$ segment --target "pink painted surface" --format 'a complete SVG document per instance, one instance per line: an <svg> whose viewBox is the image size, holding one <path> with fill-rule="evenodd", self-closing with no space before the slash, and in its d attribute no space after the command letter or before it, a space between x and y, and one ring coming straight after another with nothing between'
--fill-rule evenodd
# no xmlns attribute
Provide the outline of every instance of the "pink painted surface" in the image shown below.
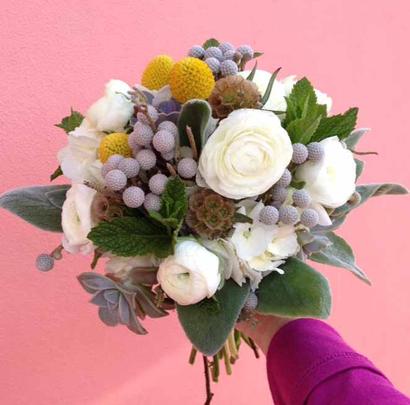
<svg viewBox="0 0 410 405"><path fill-rule="evenodd" d="M147 60L160 52L180 58L191 45L212 36L239 44L248 43L265 52L259 66L270 70L282 65L284 74L305 74L321 89L333 96L337 112L355 104L361 108L359 125L372 127L372 131L360 146L360 150L379 150L380 157L368 157L363 182L396 180L410 186L409 155L410 102L408 40L410 33L408 22L409 4L407 0L384 2L348 0L273 1L261 0L241 6L239 1L145 1L16 0L2 3L0 18L0 192L16 186L46 183L49 175L56 168L55 153L65 142L64 132L52 126L73 106L82 111L101 94L105 82L111 78L120 78L131 83L137 81ZM89 297L78 285L75 276L88 268L86 258L70 257L48 275L34 270L33 261L38 253L51 248L60 241L57 235L43 233L0 211L0 267L1 271L0 318L0 396L2 404L15 405L37 404L103 405L142 404L201 404L203 397L202 371L199 366L191 367L186 364L189 347L175 317L146 323L152 333L147 337L137 337L123 328L106 328L98 320L95 307L87 303ZM410 353L408 342L410 327L410 275L408 263L410 221L408 199L388 197L373 200L352 215L341 233L354 245L359 262L373 280L373 287L369 288L341 269L324 269L333 287L334 307L331 321L352 345L375 361L402 391L410 394ZM215 388L215 404L271 404L263 360L255 361L246 349L232 376Z"/></svg>

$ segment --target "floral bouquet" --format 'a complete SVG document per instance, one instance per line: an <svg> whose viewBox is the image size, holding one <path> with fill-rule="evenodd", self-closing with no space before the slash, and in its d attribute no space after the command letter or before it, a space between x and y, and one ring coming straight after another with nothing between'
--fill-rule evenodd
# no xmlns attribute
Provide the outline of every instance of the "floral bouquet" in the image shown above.
<svg viewBox="0 0 410 405"><path fill-rule="evenodd" d="M217 382L222 361L229 374L242 342L257 350L253 341L234 327L239 319L253 320L256 313L293 317L328 317L331 307L331 294L327 280L306 261L322 263L347 269L368 284L366 274L357 266L351 247L333 232L343 224L348 214L373 196L408 193L402 186L393 184L355 185L364 167L355 146L368 129L355 129L358 109L352 107L342 114L330 115L332 99L313 87L307 78L297 79L293 76L278 81L278 68L273 74L257 69L245 70L247 63L262 55L247 45L237 47L211 39L200 46L193 46L186 57L176 62L167 55L156 56L145 68L140 84L132 87L120 80L111 80L106 85L104 95L93 104L84 115L74 110L57 125L67 133L67 146L58 152L59 167L51 176L51 181L63 174L72 184L29 187L10 191L0 197L0 206L43 230L63 233L61 244L49 253L37 256L36 265L40 271L50 271L63 252L93 255L91 270L101 258L105 261L105 272L90 271L80 274L78 280L98 309L100 320L109 326L123 325L136 334L147 334L142 322L145 317L161 318L174 309L193 348L189 360L193 362L198 351L202 353L207 381L207 404L212 396L209 389L210 378Z"/></svg>

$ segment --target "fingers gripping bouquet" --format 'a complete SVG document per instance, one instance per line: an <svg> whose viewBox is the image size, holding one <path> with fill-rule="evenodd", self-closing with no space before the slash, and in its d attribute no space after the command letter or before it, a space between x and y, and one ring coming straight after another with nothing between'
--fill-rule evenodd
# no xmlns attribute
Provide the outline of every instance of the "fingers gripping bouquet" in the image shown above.
<svg viewBox="0 0 410 405"><path fill-rule="evenodd" d="M355 128L358 108L351 108L342 114L330 115L332 100L325 94L315 89L305 77L299 80L292 76L277 80L278 69L272 74L258 69L246 70L245 65L261 55L248 46L234 46L211 39L202 46L193 46L186 57L176 62L168 56L157 56L146 67L140 84L132 87L119 80L108 81L103 95L83 115L73 110L58 126L67 133L67 145L58 154L59 166L50 179L64 175L72 184L24 188L9 192L0 197L1 206L41 229L63 233L62 243L50 253L38 256L36 264L40 271L50 271L63 252L94 255L91 271L80 274L78 279L97 307L100 319L109 326L124 325L137 334L147 334L142 322L145 317L163 317L175 309L185 333L193 345L190 362L198 351L202 353L207 377L217 382L222 359L229 374L237 357L240 344L244 342L256 351L253 341L234 328L238 319L251 319L257 313L294 317L326 317L330 314L331 296L327 280L306 262L319 262L345 268L368 284L368 278L357 265L351 248L335 231L345 220L348 214L371 197L386 194L406 194L405 188L394 184L355 185L363 169L363 162L355 158L357 143L368 130ZM99 259L104 259L104 272L93 271Z"/></svg>

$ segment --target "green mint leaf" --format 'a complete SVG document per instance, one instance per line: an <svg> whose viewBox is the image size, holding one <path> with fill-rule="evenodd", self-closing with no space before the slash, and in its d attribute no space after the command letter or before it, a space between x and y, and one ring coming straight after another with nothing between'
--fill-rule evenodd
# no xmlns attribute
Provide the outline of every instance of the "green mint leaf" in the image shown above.
<svg viewBox="0 0 410 405"><path fill-rule="evenodd" d="M205 49L209 48L210 47L218 47L220 43L217 39L213 38L210 38L203 43L202 47Z"/></svg>
<svg viewBox="0 0 410 405"><path fill-rule="evenodd" d="M101 222L91 230L88 237L97 247L106 252L110 252L116 255L126 257L151 254L161 258L172 254L173 248L173 237L168 233L166 228L159 224L157 224L147 218L127 217L116 218L109 222L105 221Z"/></svg>
<svg viewBox="0 0 410 405"><path fill-rule="evenodd" d="M63 174L62 170L60 166L58 166L58 167L50 176L50 181L52 181L59 177L59 176L63 175Z"/></svg>
<svg viewBox="0 0 410 405"><path fill-rule="evenodd" d="M188 208L188 198L186 192L185 185L179 177L175 177L168 180L165 190L161 197L161 208L159 212L163 218L168 220L173 219L180 223L184 218Z"/></svg>
<svg viewBox="0 0 410 405"><path fill-rule="evenodd" d="M71 132L81 124L84 118L84 116L80 113L76 111L74 111L71 107L71 115L67 116L62 119L61 123L54 125L62 129L67 133Z"/></svg>
<svg viewBox="0 0 410 405"><path fill-rule="evenodd" d="M342 140L348 137L354 129L356 125L357 120L358 108L351 108L344 113L330 117L324 117L321 121L318 128L313 137L312 140L317 142L329 137L338 136L339 139Z"/></svg>
<svg viewBox="0 0 410 405"><path fill-rule="evenodd" d="M314 115L303 118L296 119L288 124L287 131L293 143L298 143L307 144L310 140L317 129L320 123L322 117L321 115L317 116Z"/></svg>

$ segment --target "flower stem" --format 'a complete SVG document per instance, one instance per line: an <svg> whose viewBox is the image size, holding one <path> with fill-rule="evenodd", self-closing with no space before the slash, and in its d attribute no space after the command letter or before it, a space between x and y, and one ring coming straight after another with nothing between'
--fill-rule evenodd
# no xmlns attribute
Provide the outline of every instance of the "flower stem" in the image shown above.
<svg viewBox="0 0 410 405"><path fill-rule="evenodd" d="M208 360L206 356L204 354L203 356L204 372L205 376L206 390L206 400L204 404L205 405L209 405L211 402L212 398L214 394L211 391L210 383L209 366Z"/></svg>
<svg viewBox="0 0 410 405"><path fill-rule="evenodd" d="M189 358L189 364L193 365L194 364L197 352L197 350L193 347L192 347Z"/></svg>
<svg viewBox="0 0 410 405"><path fill-rule="evenodd" d="M214 355L213 357L212 372L212 378L214 382L218 382L219 374L219 359L218 355Z"/></svg>
<svg viewBox="0 0 410 405"><path fill-rule="evenodd" d="M187 126L186 126L186 132L190 145L192 149L193 158L194 160L198 160L198 151L194 136L191 127Z"/></svg>
<svg viewBox="0 0 410 405"><path fill-rule="evenodd" d="M222 350L223 352L224 361L227 375L231 375L232 374L232 370L230 361L229 356L229 352L228 345L226 342L225 345Z"/></svg>

